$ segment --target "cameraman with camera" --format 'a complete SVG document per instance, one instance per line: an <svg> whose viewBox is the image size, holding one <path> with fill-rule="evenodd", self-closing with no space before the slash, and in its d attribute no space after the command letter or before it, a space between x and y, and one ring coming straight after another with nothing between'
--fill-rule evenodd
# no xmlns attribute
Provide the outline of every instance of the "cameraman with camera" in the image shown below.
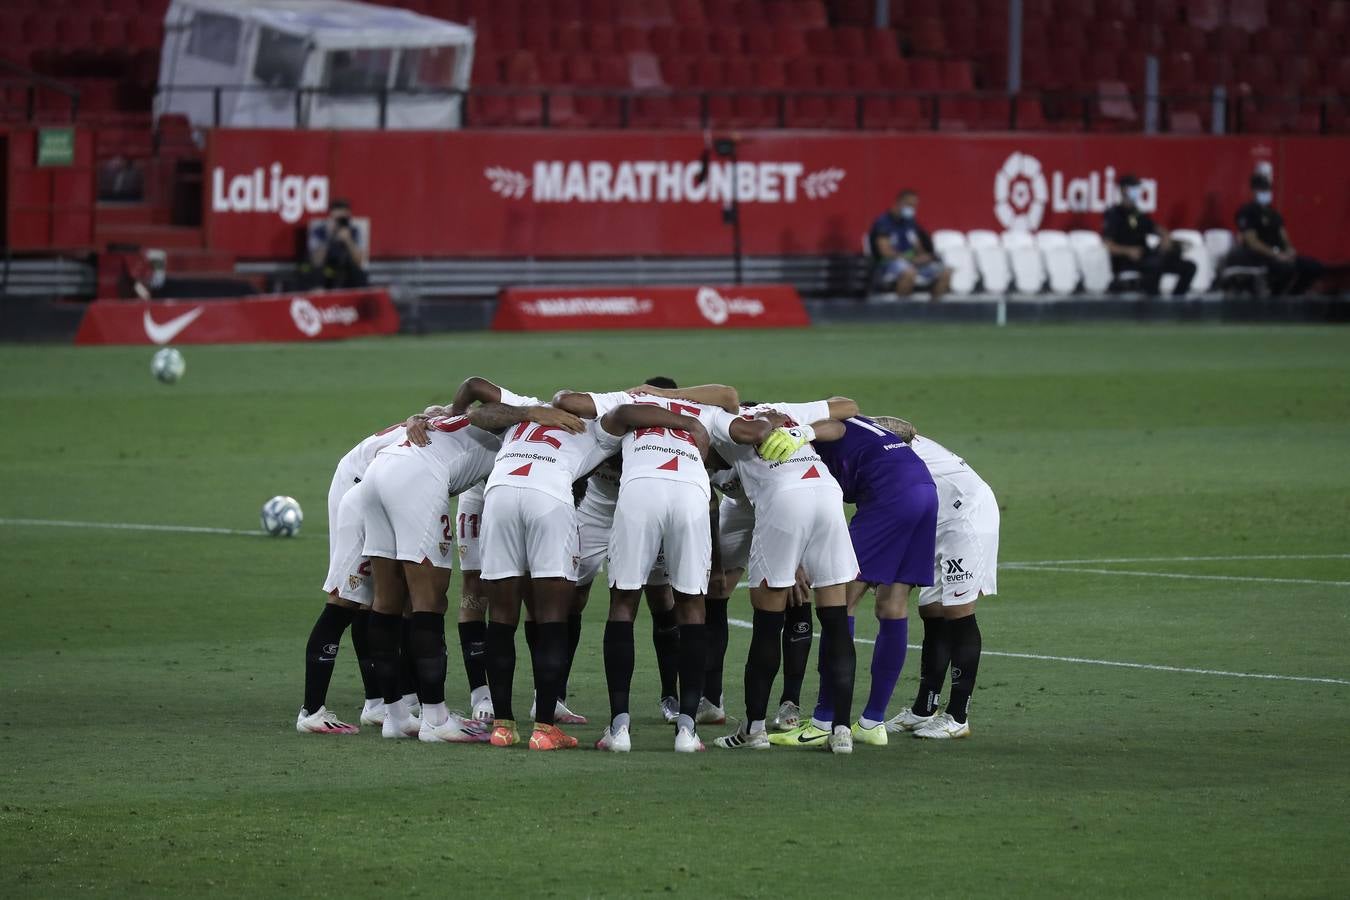
<svg viewBox="0 0 1350 900"><path fill-rule="evenodd" d="M333 199L327 219L311 227L308 236L308 257L301 266L302 272L312 284L326 288L355 288L368 286L366 267L368 260L357 226L353 221L349 203L343 199Z"/></svg>

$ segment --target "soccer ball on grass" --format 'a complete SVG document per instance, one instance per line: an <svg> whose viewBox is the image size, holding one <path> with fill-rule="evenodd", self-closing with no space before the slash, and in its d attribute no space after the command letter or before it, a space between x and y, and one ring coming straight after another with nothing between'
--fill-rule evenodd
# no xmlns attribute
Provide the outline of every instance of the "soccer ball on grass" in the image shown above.
<svg viewBox="0 0 1350 900"><path fill-rule="evenodd" d="M152 359L151 372L161 383L172 384L178 381L185 372L185 361L180 351L171 347L164 347L157 352Z"/></svg>
<svg viewBox="0 0 1350 900"><path fill-rule="evenodd" d="M299 532L303 519L302 511L297 501L290 496L275 496L266 502L261 509L261 523L264 530L270 535L276 537L291 537Z"/></svg>

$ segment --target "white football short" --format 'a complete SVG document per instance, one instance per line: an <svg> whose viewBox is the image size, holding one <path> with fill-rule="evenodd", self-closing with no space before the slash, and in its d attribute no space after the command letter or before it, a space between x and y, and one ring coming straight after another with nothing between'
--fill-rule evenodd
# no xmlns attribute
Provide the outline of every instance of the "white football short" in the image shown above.
<svg viewBox="0 0 1350 900"><path fill-rule="evenodd" d="M602 567L609 549L609 542L613 519L612 513L607 515L601 510L583 500L576 511L579 540L579 558L577 576L577 585L587 585L592 583Z"/></svg>
<svg viewBox="0 0 1350 900"><path fill-rule="evenodd" d="M337 552L336 535L336 525L339 512L339 506L344 496L361 480L355 468L347 464L344 458L337 468L330 484L328 495L328 515L330 558Z"/></svg>
<svg viewBox="0 0 1350 900"><path fill-rule="evenodd" d="M367 470L363 482L360 507L365 529L364 555L416 563L429 562L436 567L452 569L456 548L447 485L440 480L416 457L401 455L379 455Z"/></svg>
<svg viewBox="0 0 1350 900"><path fill-rule="evenodd" d="M498 484L487 491L483 516L481 577L485 580L495 580L528 574L533 578L563 578L576 581L579 551L575 509L571 504L538 490Z"/></svg>
<svg viewBox="0 0 1350 900"><path fill-rule="evenodd" d="M1000 517L997 501L991 489L984 484L970 501L963 504L962 515L939 521L937 528L934 585L920 588L918 602L920 606L941 602L945 607L969 604L982 594L988 596L997 593L997 563L999 539Z"/></svg>
<svg viewBox="0 0 1350 900"><path fill-rule="evenodd" d="M723 570L744 569L748 561L755 520L754 508L748 501L738 500L723 497L719 506L719 546Z"/></svg>
<svg viewBox="0 0 1350 900"><path fill-rule="evenodd" d="M362 483L345 492L339 504L335 520L330 522L330 545L335 548L330 555L330 564L323 589L326 593L365 606L373 604L373 588L368 557L364 553L365 530L362 518L361 506L366 488Z"/></svg>
<svg viewBox="0 0 1350 900"><path fill-rule="evenodd" d="M484 500L483 487L479 485L459 495L457 499L457 507L455 520L459 559L461 572L476 572L481 570L481 535Z"/></svg>
<svg viewBox="0 0 1350 900"><path fill-rule="evenodd" d="M777 492L760 501L755 511L755 524L749 555L749 582L752 587L765 583L771 588L784 588L795 584L797 567L803 567L813 589L854 581L859 571L842 506L842 496L836 492L810 489L790 489Z"/></svg>
<svg viewBox="0 0 1350 900"><path fill-rule="evenodd" d="M696 595L706 593L711 557L711 541L707 495L696 485L686 482L653 478L642 478L625 484L620 491L610 542L608 568L610 587L622 590L637 590L650 583L653 568L664 553L664 563L670 584L678 593Z"/></svg>

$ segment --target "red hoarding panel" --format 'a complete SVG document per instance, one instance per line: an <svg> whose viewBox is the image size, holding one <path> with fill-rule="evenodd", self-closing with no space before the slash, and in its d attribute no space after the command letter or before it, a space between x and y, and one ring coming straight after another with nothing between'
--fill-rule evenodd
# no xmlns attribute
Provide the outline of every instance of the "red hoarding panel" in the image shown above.
<svg viewBox="0 0 1350 900"><path fill-rule="evenodd" d="M720 328L805 327L811 323L796 289L781 285L743 285L735 286L639 287L609 287L554 289L503 289L492 325L494 330L537 331L633 328Z"/></svg>
<svg viewBox="0 0 1350 900"><path fill-rule="evenodd" d="M77 344L203 344L329 340L397 332L399 317L387 291L380 289L292 294L230 300L124 302L114 301L94 302L87 310L75 339Z"/></svg>
<svg viewBox="0 0 1350 900"><path fill-rule="evenodd" d="M375 257L717 255L729 253L731 239L720 210L734 192L741 202L745 253L763 255L857 253L861 236L902 186L921 190L920 220L928 229L1099 228L1119 175L1130 171L1144 179L1144 206L1166 227L1231 227L1236 208L1247 200L1247 178L1259 161L1273 164L1278 206L1285 208L1300 249L1332 257L1346 256L1343 234L1324 225L1345 219L1350 172L1330 161L1350 157L1350 139L1057 135L943 135L756 132L738 141L738 163L716 159L702 166L703 139L697 134L649 132L310 132L229 130L211 132L203 197L209 246L245 257L291 257L302 222L323 213L334 196L350 199L358 216L369 216Z"/></svg>

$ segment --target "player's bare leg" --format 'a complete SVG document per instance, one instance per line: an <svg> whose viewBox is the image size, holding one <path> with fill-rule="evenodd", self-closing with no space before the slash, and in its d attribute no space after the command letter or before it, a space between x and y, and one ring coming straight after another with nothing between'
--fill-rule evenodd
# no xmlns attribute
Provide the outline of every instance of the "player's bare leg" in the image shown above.
<svg viewBox="0 0 1350 900"><path fill-rule="evenodd" d="M334 734L353 734L359 732L359 727L343 722L326 709L327 694L343 632L352 626L352 636L362 668L363 680L366 676L364 661L364 634L358 639L354 620L362 609L360 605L337 596L335 591L326 601L311 631L306 645L304 697L301 710L297 717L297 730L301 733Z"/></svg>
<svg viewBox="0 0 1350 900"><path fill-rule="evenodd" d="M616 588L612 590L603 643L605 672L610 704L610 724L596 744L597 749L619 752L631 750L629 702L635 655L634 622L641 594L641 590L620 590Z"/></svg>
<svg viewBox="0 0 1350 900"><path fill-rule="evenodd" d="M382 730L385 738L417 737L421 722L412 715L402 690L404 611L408 604L408 589L400 562L383 557L370 557L374 599L369 621L369 641L376 675L386 707L386 715Z"/></svg>
<svg viewBox="0 0 1350 900"><path fill-rule="evenodd" d="M570 749L577 745L576 739L565 734L556 727L556 702L561 693L568 652L567 619L575 593L574 581L560 578L531 578L532 610L536 626L536 639L532 657L537 705L534 730L529 741L531 750L547 750Z"/></svg>
<svg viewBox="0 0 1350 900"><path fill-rule="evenodd" d="M643 588L652 620L652 642L657 661L661 688L659 706L666 723L673 723L679 712L678 685L680 649L680 627L675 611L675 598L670 585L648 584Z"/></svg>
<svg viewBox="0 0 1350 900"><path fill-rule="evenodd" d="M494 746L508 746L519 743L512 703L512 695L516 662L515 633L520 619L522 577L508 578L482 581L488 602L489 620L486 631L486 652L485 667L495 716L491 742Z"/></svg>
<svg viewBox="0 0 1350 900"><path fill-rule="evenodd" d="M932 718L914 729L914 736L931 739L952 739L966 737L970 732L968 721L969 701L974 689L982 645L982 639L975 616L975 601L957 605L928 604L941 614L943 638L951 670L951 691L945 711L937 714L935 698ZM925 650L927 647L927 628L931 620L925 618Z"/></svg>

